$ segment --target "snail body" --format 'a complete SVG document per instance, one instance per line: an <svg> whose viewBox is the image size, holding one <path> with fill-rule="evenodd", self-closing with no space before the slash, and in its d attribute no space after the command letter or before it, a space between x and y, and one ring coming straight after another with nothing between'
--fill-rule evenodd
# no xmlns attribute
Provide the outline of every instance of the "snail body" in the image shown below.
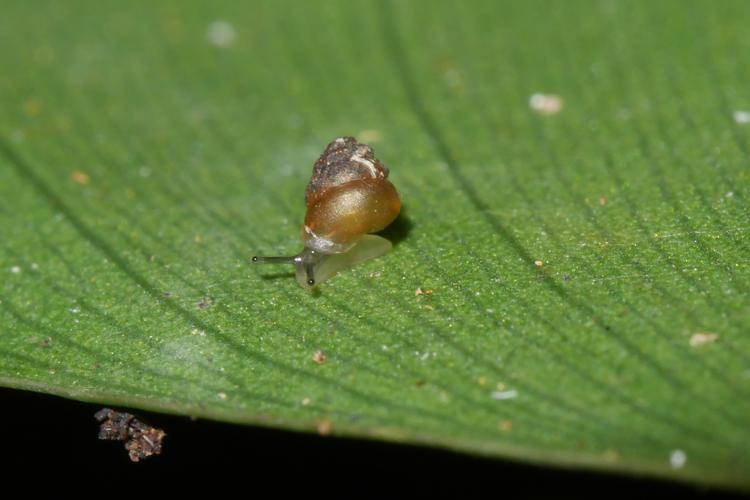
<svg viewBox="0 0 750 500"><path fill-rule="evenodd" d="M365 260L376 257L390 250L392 244L384 238L370 234L383 230L394 221L400 212L401 202L395 187L388 179L389 169L376 159L370 146L359 143L352 137L340 137L330 143L313 167L313 174L305 193L307 210L301 230L301 237L305 248L300 254L290 257L253 257L253 263L290 263L296 266L298 283L306 288L315 286L339 271Z"/></svg>

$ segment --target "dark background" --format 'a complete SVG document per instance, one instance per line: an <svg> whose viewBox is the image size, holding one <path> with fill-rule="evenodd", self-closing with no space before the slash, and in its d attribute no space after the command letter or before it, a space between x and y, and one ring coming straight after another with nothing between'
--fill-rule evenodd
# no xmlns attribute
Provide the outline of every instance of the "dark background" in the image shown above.
<svg viewBox="0 0 750 500"><path fill-rule="evenodd" d="M131 463L121 442L97 440L98 425L93 416L100 406L30 392L0 389L0 400L3 408L0 427L3 431L3 476L7 484L14 471L35 471L40 478L65 470L73 471L84 486L92 483L89 479L104 479L118 488L131 488L142 494L147 484L210 484L240 487L243 499L255 497L244 493L272 491L276 494L290 491L325 497L374 495L385 496L448 494L458 496L507 497L534 496L575 497L650 496L681 498L749 498L736 493L646 478L563 470L471 456L443 450L378 442L330 437L213 422L133 410L137 418L166 431L164 454L136 463Z"/></svg>

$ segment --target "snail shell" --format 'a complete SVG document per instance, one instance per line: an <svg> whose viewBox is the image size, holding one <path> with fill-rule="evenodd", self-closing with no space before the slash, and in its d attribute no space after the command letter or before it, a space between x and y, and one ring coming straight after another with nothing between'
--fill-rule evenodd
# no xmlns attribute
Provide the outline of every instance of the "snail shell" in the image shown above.
<svg viewBox="0 0 750 500"><path fill-rule="evenodd" d="M363 235L384 230L400 214L401 202L394 185L388 180L389 170L377 159L369 146L359 143L352 137L341 137L330 143L313 168L313 174L306 190L307 211L302 229L302 238L306 247L327 254L347 252Z"/></svg>
<svg viewBox="0 0 750 500"><path fill-rule="evenodd" d="M306 249L294 257L253 257L253 263L293 263L297 269L297 280L303 288L315 286L344 268L350 267L359 262L381 255L391 249L391 243L384 238L370 234L384 229L396 219L401 209L400 197L392 183L388 179L389 169L377 159L369 146L359 143L352 137L340 137L330 143L313 167L313 174L305 193L307 211L301 231L301 236Z"/></svg>

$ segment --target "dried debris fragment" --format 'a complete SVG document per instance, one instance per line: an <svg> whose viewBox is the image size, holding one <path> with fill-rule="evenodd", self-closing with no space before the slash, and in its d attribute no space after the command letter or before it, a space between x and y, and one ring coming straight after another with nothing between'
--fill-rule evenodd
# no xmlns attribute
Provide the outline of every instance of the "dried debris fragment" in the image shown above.
<svg viewBox="0 0 750 500"><path fill-rule="evenodd" d="M498 424L498 430L502 432L507 432L511 430L513 425L513 424L512 420L501 420Z"/></svg>
<svg viewBox="0 0 750 500"><path fill-rule="evenodd" d="M77 184L82 185L88 185L90 182L90 176L85 172L78 170L76 170L71 173L71 180Z"/></svg>
<svg viewBox="0 0 750 500"><path fill-rule="evenodd" d="M704 345L713 343L718 339L718 335L714 333L706 332L699 332L692 335L689 341L690 347L700 347Z"/></svg>
<svg viewBox="0 0 750 500"><path fill-rule="evenodd" d="M196 303L196 308L202 310L206 309L210 307L214 304L213 298L209 296L203 296L200 301Z"/></svg>
<svg viewBox="0 0 750 500"><path fill-rule="evenodd" d="M117 411L109 408L103 408L93 415L100 424L98 437L102 440L108 440L123 441L130 458L134 463L153 455L159 455L162 451L162 441L166 434L163 430L151 426L142 422L130 413Z"/></svg>
<svg viewBox="0 0 750 500"><path fill-rule="evenodd" d="M317 426L317 431L319 435L323 436L327 436L331 434L332 428L332 421L325 419L319 422Z"/></svg>
<svg viewBox="0 0 750 500"><path fill-rule="evenodd" d="M320 365L325 363L327 361L327 357L324 351L320 350L318 350L313 354L312 359L315 363Z"/></svg>

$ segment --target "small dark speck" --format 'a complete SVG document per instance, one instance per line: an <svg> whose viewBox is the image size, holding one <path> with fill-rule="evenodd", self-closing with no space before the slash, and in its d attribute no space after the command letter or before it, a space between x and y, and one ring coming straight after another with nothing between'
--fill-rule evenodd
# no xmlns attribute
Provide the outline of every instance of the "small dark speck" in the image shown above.
<svg viewBox="0 0 750 500"><path fill-rule="evenodd" d="M43 348L47 348L51 347L52 343L52 339L53 338L47 337L40 342L40 346Z"/></svg>
<svg viewBox="0 0 750 500"><path fill-rule="evenodd" d="M212 306L213 304L213 299L208 296L204 296L197 304L196 302L196 307L201 310L206 309Z"/></svg>
<svg viewBox="0 0 750 500"><path fill-rule="evenodd" d="M162 294L162 298L167 299L169 299L173 297L172 293L167 291Z"/></svg>
<svg viewBox="0 0 750 500"><path fill-rule="evenodd" d="M564 282L568 282L572 279L570 275L565 274L562 278Z"/></svg>

